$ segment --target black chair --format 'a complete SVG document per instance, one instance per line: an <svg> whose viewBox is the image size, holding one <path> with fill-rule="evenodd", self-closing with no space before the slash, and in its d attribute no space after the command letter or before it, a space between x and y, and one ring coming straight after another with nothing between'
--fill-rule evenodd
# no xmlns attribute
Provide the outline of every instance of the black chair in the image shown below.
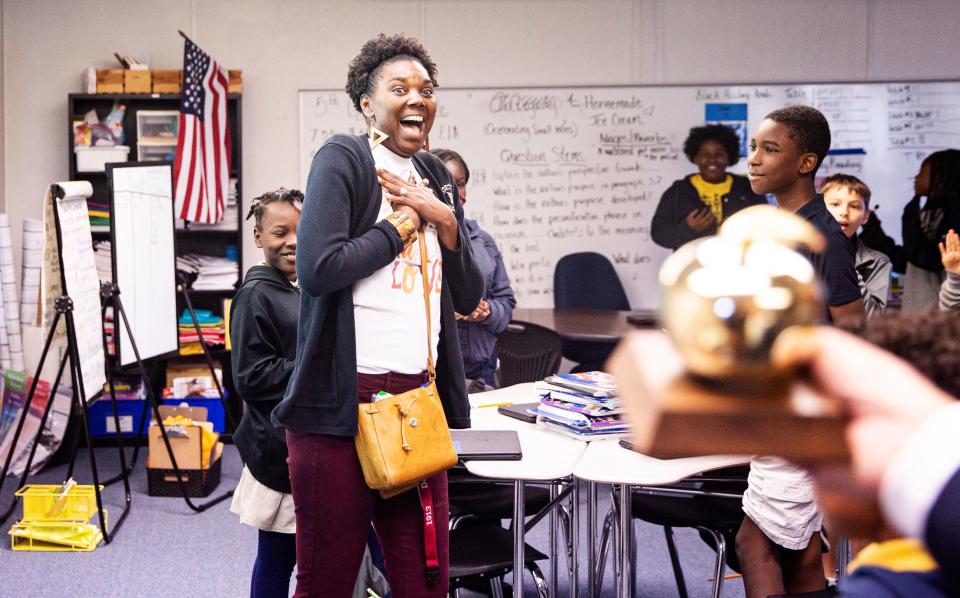
<svg viewBox="0 0 960 598"><path fill-rule="evenodd" d="M556 263L554 275L554 308L606 309L611 310L629 310L630 306L622 285L611 262L603 255L593 252L584 252L566 255ZM615 346L616 342L586 341L572 341L564 340L562 344L563 356L580 364L573 369L574 372L600 370Z"/></svg>
<svg viewBox="0 0 960 598"><path fill-rule="evenodd" d="M499 360L499 383L501 387L511 386L518 383L539 381L557 372L560 365L562 352L560 336L554 331L535 324L514 320L497 338L496 349Z"/></svg>
<svg viewBox="0 0 960 598"><path fill-rule="evenodd" d="M502 585L503 577L513 571L513 533L493 522L479 522L467 521L450 530L450 582L449 591L455 596L459 596L459 589L464 588L485 593L489 590L489 595L495 598L503 598L503 589ZM536 561L548 559L545 554L525 543L524 563L534 580L539 598L547 598L548 593L546 581Z"/></svg>
<svg viewBox="0 0 960 598"><path fill-rule="evenodd" d="M741 508L743 491L747 488L746 478L749 468L744 466L735 466L695 476L671 486L646 488L635 488L631 499L632 517L663 527L668 550L680 598L688 597L686 585L673 535L673 528L696 528L701 537L716 553L712 597L719 598L726 564L735 570L739 569L733 544L744 515ZM617 500L613 500L613 505L605 520L601 537L600 558L595 575L600 588L611 530L619 520L616 511Z"/></svg>

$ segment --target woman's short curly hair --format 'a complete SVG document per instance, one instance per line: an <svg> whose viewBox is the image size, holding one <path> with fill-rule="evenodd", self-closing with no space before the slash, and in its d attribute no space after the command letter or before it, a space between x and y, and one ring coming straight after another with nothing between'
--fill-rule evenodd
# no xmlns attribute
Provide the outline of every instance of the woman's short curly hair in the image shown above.
<svg viewBox="0 0 960 598"><path fill-rule="evenodd" d="M382 33L375 38L368 40L362 47L360 52L349 64L346 86L346 92L358 112L362 112L360 101L363 95L371 95L373 91L380 68L385 64L399 58L411 58L419 62L427 71L433 85L438 86L437 77L437 67L424 47L417 39L399 34L388 36Z"/></svg>
<svg viewBox="0 0 960 598"><path fill-rule="evenodd" d="M728 160L728 166L732 166L739 161L740 153L740 140L736 133L728 126L716 124L699 127L692 127L684 143L683 151L692 163L702 144L709 140L717 141L724 147Z"/></svg>

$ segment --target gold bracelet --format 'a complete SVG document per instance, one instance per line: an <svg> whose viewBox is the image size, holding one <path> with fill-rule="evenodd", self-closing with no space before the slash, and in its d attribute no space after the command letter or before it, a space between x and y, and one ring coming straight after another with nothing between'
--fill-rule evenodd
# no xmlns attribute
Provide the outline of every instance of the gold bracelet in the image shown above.
<svg viewBox="0 0 960 598"><path fill-rule="evenodd" d="M401 212L394 212L384 219L395 228L400 236L404 248L415 240L417 231L412 220L408 215Z"/></svg>

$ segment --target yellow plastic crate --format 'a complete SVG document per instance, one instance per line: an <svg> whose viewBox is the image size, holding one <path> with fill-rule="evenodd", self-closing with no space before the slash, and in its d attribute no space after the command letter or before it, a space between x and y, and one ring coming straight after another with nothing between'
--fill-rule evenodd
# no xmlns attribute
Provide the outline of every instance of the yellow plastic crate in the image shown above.
<svg viewBox="0 0 960 598"><path fill-rule="evenodd" d="M23 500L23 513L22 522L41 522L48 521L64 523L69 522L86 522L97 513L96 495L93 485L74 485L64 495L57 492L63 487L59 485L38 485L34 484L25 486L15 493Z"/></svg>
<svg viewBox="0 0 960 598"><path fill-rule="evenodd" d="M13 525L9 531L11 538L11 548L15 551L50 551L73 552L88 552L94 550L103 539L102 531L95 524L71 522L30 522L22 521ZM104 514L106 519L106 510Z"/></svg>

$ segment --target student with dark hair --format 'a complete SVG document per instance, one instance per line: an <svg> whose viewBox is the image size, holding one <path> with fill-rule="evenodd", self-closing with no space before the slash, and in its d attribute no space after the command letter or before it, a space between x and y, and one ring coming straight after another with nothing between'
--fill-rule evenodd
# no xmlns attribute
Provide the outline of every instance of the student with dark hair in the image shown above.
<svg viewBox="0 0 960 598"><path fill-rule="evenodd" d="M245 404L244 412L233 438L244 465L231 505L231 511L239 515L241 522L258 529L258 549L251 580L251 597L286 596L296 560L294 507L286 461L287 451L283 434L271 424L270 415L283 396L294 364L300 295L296 273L297 232L303 196L300 191L280 188L253 199L247 218L255 218L254 237L256 245L263 250L264 262L249 269L232 302L230 310L230 330L233 349L231 362L236 390Z"/></svg>
<svg viewBox="0 0 960 598"><path fill-rule="evenodd" d="M890 288L891 263L888 257L880 251L865 246L859 237L858 231L870 218L869 202L871 195L870 189L865 183L855 176L843 174L834 174L825 180L820 190L828 210L837 220L843 232L853 243L856 250L855 265L867 316L873 316L882 312L887 304Z"/></svg>
<svg viewBox="0 0 960 598"><path fill-rule="evenodd" d="M367 136L334 135L323 144L313 159L307 183L298 246L297 273L302 289L296 360L284 399L273 412L274 421L286 428L291 486L296 508L297 540L297 596L348 596L361 563L371 520L382 548L392 594L395 598L447 596L449 571L447 472L439 472L415 488L386 499L366 484L356 449L359 403L370 403L381 390L396 395L428 384L433 376L428 365L435 356L435 380L449 428L470 427L470 415L455 315L474 312L480 300L483 284L463 222L463 211L451 176L439 158L423 150L437 112L437 66L420 42L404 35L380 35L366 42L348 67L346 90L354 107L362 114L370 130ZM430 277L425 285L421 274L421 245Z"/></svg>
<svg viewBox="0 0 960 598"><path fill-rule="evenodd" d="M824 289L828 312L825 317L834 320L864 318L864 308L855 268L855 247L825 206L823 197L816 193L814 176L830 147L831 137L828 122L820 112L807 106L791 106L771 112L759 125L751 140L748 169L751 186L757 194L774 193L779 208L792 212L810 222L827 239L826 250L808 256ZM735 541L747 598L765 598L770 595L821 590L826 584L821 565L821 536L822 515L815 501L813 483L806 471L776 457L755 457L752 462L747 488L743 498L744 519Z"/></svg>
<svg viewBox="0 0 960 598"><path fill-rule="evenodd" d="M914 179L914 196L904 208L902 218L902 247L885 234L877 218L872 218L873 223L865 225L862 237L865 244L883 252L893 261L895 270L904 273L902 310L907 311L919 311L936 308L938 301L938 294L943 278L943 271L938 246L949 230L960 230L960 150L952 149L931 153L921 164L920 169Z"/></svg>
<svg viewBox="0 0 960 598"><path fill-rule="evenodd" d="M505 330L511 319L516 300L501 254L493 237L481 228L475 219L464 218L464 223L470 239L478 266L484 278L484 296L475 310L469 314L458 315L458 330L464 362L464 372L471 385L470 392L498 387L494 376L497 366L496 341L497 335ZM466 163L460 154L453 150L437 148L430 151L443 161L457 185L461 204L465 205L470 172Z"/></svg>
<svg viewBox="0 0 960 598"><path fill-rule="evenodd" d="M739 161L740 142L733 130L726 126L717 124L692 128L684 144L684 152L690 161L698 167L698 172L676 181L665 191L661 198L651 223L651 236L656 244L674 250L694 239L714 234L722 221L743 208L766 203L764 198L753 192L746 177L727 173L726 169Z"/></svg>

